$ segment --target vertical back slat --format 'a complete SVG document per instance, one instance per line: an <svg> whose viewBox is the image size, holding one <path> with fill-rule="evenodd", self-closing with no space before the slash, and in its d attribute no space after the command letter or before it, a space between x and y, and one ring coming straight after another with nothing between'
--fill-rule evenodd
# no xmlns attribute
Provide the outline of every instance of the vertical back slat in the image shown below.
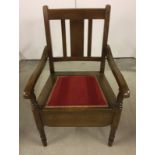
<svg viewBox="0 0 155 155"><path fill-rule="evenodd" d="M84 40L84 20L70 20L70 27L71 31L70 29L71 39L71 56L76 56L74 57L78 56L81 57L79 56L83 56Z"/></svg>
<svg viewBox="0 0 155 155"><path fill-rule="evenodd" d="M67 44L66 41L66 30L65 21L63 18L61 21L62 35L63 49L63 56L66 57L67 56L67 52L66 45Z"/></svg>
<svg viewBox="0 0 155 155"><path fill-rule="evenodd" d="M53 55L52 51L51 38L50 28L49 24L48 13L48 7L47 6L43 6L44 21L45 28L46 38L47 46L48 50L49 60L50 71L53 72L54 72L54 66L52 60Z"/></svg>
<svg viewBox="0 0 155 155"><path fill-rule="evenodd" d="M91 55L91 51L92 37L92 19L89 19L88 22L88 57L92 56Z"/></svg>
<svg viewBox="0 0 155 155"><path fill-rule="evenodd" d="M104 30L103 34L103 38L102 51L102 57L104 59L102 59L100 68L100 72L104 72L105 66L105 59L106 53L105 49L107 45L108 38L109 28L110 13L111 6L110 8L110 5L108 5L106 6L105 19Z"/></svg>

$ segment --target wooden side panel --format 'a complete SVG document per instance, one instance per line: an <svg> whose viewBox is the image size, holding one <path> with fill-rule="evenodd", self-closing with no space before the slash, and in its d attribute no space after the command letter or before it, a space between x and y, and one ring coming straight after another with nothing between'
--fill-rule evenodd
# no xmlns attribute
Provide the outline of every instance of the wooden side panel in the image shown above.
<svg viewBox="0 0 155 155"><path fill-rule="evenodd" d="M70 20L70 26L71 42L71 56L76 56L74 57L83 56L84 42L84 20Z"/></svg>
<svg viewBox="0 0 155 155"><path fill-rule="evenodd" d="M50 74L41 92L38 98L37 99L38 103L41 107L42 109L44 107L50 94L55 82L56 78L53 74Z"/></svg>
<svg viewBox="0 0 155 155"><path fill-rule="evenodd" d="M103 74L96 75L97 78L99 83L100 83L100 85L103 91L105 96L108 101L109 106L112 107L116 104L116 97L109 83L106 78Z"/></svg>
<svg viewBox="0 0 155 155"><path fill-rule="evenodd" d="M52 108L50 109L44 109L42 112L42 118L44 125L51 126L59 127L63 126L68 127L97 127L110 125L112 123L113 115L113 111L112 109L108 109L102 110L100 108L96 109L88 110L87 109L79 110L73 109L65 111L66 110L61 111L61 107L60 109L59 107L60 111Z"/></svg>

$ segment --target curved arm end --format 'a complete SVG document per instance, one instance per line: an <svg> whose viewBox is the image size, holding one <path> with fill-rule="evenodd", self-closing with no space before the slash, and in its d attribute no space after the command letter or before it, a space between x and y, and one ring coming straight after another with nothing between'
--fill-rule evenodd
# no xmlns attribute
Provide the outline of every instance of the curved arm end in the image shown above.
<svg viewBox="0 0 155 155"><path fill-rule="evenodd" d="M23 97L26 99L30 99L31 97L30 98L31 94L28 92L24 91L23 93Z"/></svg>
<svg viewBox="0 0 155 155"><path fill-rule="evenodd" d="M126 98L130 97L130 90L128 89L124 94L124 98Z"/></svg>

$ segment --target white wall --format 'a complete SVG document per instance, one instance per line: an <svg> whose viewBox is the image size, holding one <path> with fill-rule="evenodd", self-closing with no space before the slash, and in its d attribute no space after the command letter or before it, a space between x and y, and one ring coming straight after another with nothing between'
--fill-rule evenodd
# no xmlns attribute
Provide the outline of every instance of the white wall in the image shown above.
<svg viewBox="0 0 155 155"><path fill-rule="evenodd" d="M77 0L76 7L79 8L103 8L106 4L110 4L112 8L111 9L110 31L109 34L109 43L111 46L113 53L114 57L135 57L135 33L136 35L135 28L135 0ZM20 57L22 59L39 59L41 55L43 48L46 44L45 39L44 24L42 10L42 5L47 5L51 8L75 8L75 0L25 0L20 0L20 14L19 18L20 18L19 24L20 28ZM95 21L93 25L93 36L92 55L100 55L101 47L101 34L103 24L102 21ZM59 21L51 23L52 30L52 34L56 39L52 40L53 44L54 56L62 56L62 50L61 31ZM69 41L69 27L67 26L68 33L67 37L68 43ZM67 48L69 54L70 52L69 43ZM86 22L85 26L88 24ZM85 38L85 42L87 41ZM84 49L86 50L86 46ZM87 29L87 27L84 28Z"/></svg>

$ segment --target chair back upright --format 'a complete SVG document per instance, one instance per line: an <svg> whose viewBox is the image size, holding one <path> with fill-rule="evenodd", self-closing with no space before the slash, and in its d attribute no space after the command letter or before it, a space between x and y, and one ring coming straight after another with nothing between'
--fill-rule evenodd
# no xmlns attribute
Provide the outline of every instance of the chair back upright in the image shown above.
<svg viewBox="0 0 155 155"><path fill-rule="evenodd" d="M101 62L100 71L104 73L106 51L105 49L107 45L108 37L109 26L110 14L110 5L106 5L106 7L102 9L48 9L48 7L47 6L43 6L44 21L45 26L46 40L47 44L48 52L50 67L50 71L54 73L54 65L53 63L57 61L99 61ZM92 57L91 54L92 33L92 27L93 19L102 19L104 20L102 48L102 52L101 57ZM50 28L50 24L49 21L52 20L61 20L62 39L63 51L63 57L53 57ZM69 57L67 56L66 41L66 27L65 20L70 20L70 36L71 44L70 42L71 48L71 56ZM87 57L84 57L84 20L87 19L88 21L88 34Z"/></svg>

